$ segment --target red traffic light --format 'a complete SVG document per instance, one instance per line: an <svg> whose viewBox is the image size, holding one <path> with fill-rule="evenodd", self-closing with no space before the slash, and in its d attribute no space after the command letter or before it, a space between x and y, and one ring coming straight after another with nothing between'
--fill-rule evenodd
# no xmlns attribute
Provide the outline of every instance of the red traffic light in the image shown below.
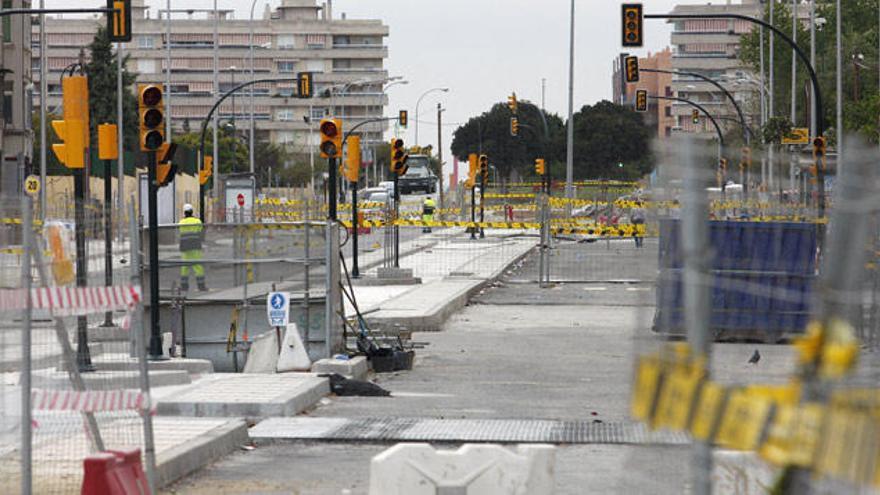
<svg viewBox="0 0 880 495"><path fill-rule="evenodd" d="M143 90L142 95L142 104L145 106L154 106L159 105L162 101L162 91L159 87L155 86L149 86Z"/></svg>
<svg viewBox="0 0 880 495"><path fill-rule="evenodd" d="M338 128L333 121L328 120L321 123L320 128L320 132L324 135L331 138L336 137L338 133Z"/></svg>

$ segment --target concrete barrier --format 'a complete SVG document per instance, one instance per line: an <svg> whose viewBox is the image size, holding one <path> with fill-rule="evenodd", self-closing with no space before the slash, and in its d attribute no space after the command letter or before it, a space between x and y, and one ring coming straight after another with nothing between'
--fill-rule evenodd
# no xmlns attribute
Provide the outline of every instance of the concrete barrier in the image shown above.
<svg viewBox="0 0 880 495"><path fill-rule="evenodd" d="M555 447L551 445L536 444L520 445L514 450L491 444L465 444L457 450L436 450L428 443L400 443L374 457L371 462L369 495L435 495L440 493L462 495L548 495L554 492Z"/></svg>
<svg viewBox="0 0 880 495"><path fill-rule="evenodd" d="M309 371L312 364L304 345L296 324L291 323L287 327L281 349L280 355L278 356L276 368L277 372L302 371Z"/></svg>

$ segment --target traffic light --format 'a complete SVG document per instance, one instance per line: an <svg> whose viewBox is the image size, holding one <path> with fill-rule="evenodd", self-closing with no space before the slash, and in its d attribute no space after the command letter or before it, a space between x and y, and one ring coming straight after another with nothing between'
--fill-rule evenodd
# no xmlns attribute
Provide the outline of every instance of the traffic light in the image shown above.
<svg viewBox="0 0 880 495"><path fill-rule="evenodd" d="M639 62L637 56L626 56L625 59L625 79L627 83L633 83L639 81Z"/></svg>
<svg viewBox="0 0 880 495"><path fill-rule="evenodd" d="M157 166L156 173L157 187L164 187L171 183L174 179L177 173L177 167L173 162L173 157L176 152L177 144L166 142L162 144L157 152Z"/></svg>
<svg viewBox="0 0 880 495"><path fill-rule="evenodd" d="M465 184L467 188L474 188L475 184L476 175L478 170L478 155L471 153L473 154L469 154L468 159L469 167L468 178Z"/></svg>
<svg viewBox="0 0 880 495"><path fill-rule="evenodd" d="M535 158L535 168L536 174L541 176L545 175L546 171L545 159L541 158L537 158L536 160Z"/></svg>
<svg viewBox="0 0 880 495"><path fill-rule="evenodd" d="M513 114L516 114L518 110L518 103L517 98L515 92L508 96L508 107Z"/></svg>
<svg viewBox="0 0 880 495"><path fill-rule="evenodd" d="M341 158L342 154L342 125L339 119L326 118L321 120L319 129L321 138L320 151L322 158Z"/></svg>
<svg viewBox="0 0 880 495"><path fill-rule="evenodd" d="M700 115L699 110L693 108L692 113L692 121L694 125L699 124L699 117Z"/></svg>
<svg viewBox="0 0 880 495"><path fill-rule="evenodd" d="M406 110L400 110L399 112L399 116L398 121L400 126L403 127L407 127L408 121L408 111Z"/></svg>
<svg viewBox="0 0 880 495"><path fill-rule="evenodd" d="M647 112L647 106L648 108L647 99L647 90L636 90L635 110L638 112Z"/></svg>
<svg viewBox="0 0 880 495"><path fill-rule="evenodd" d="M62 80L63 104L63 120L55 120L50 123L63 144L53 144L52 149L59 161L68 168L75 169L84 168L86 151L89 147L89 115L88 82L86 77L81 75L67 76Z"/></svg>
<svg viewBox="0 0 880 495"><path fill-rule="evenodd" d="M359 169L361 165L361 157L360 136L352 135L347 140L348 151L345 164L343 168L343 175L350 183L357 183L359 176Z"/></svg>
<svg viewBox="0 0 880 495"><path fill-rule="evenodd" d="M519 126L517 117L511 117L510 122L510 132L511 136L515 137L518 136L518 126Z"/></svg>
<svg viewBox="0 0 880 495"><path fill-rule="evenodd" d="M741 150L741 169L745 170L746 169L750 169L752 160L751 153L751 147L743 147Z"/></svg>
<svg viewBox="0 0 880 495"><path fill-rule="evenodd" d="M826 145L827 143L825 138L820 136L813 139L813 152L814 158L824 157L826 153Z"/></svg>
<svg viewBox="0 0 880 495"><path fill-rule="evenodd" d="M110 42L129 42L132 40L131 19L131 0L107 0L107 9L113 9L113 12L107 14L107 29Z"/></svg>
<svg viewBox="0 0 880 495"><path fill-rule="evenodd" d="M213 156L204 156L204 162L203 166L199 171L199 181L200 185L205 185L213 173Z"/></svg>
<svg viewBox="0 0 880 495"><path fill-rule="evenodd" d="M643 47L643 29L642 25L643 17L643 13L642 4L637 3L635 4L622 4L622 46L627 47Z"/></svg>
<svg viewBox="0 0 880 495"><path fill-rule="evenodd" d="M310 72L300 72L297 77L298 93L298 98L312 98L313 94L313 74Z"/></svg>
<svg viewBox="0 0 880 495"><path fill-rule="evenodd" d="M479 169L481 176L482 180L484 183L488 181L488 159L487 155L479 155Z"/></svg>
<svg viewBox="0 0 880 495"><path fill-rule="evenodd" d="M145 84L139 86L138 96L139 118L139 129L140 149L145 152L156 151L160 148L165 141L163 91L160 85Z"/></svg>
<svg viewBox="0 0 880 495"><path fill-rule="evenodd" d="M404 148L404 141L399 138L392 138L391 143L391 171L399 176L404 175L408 169L406 163L409 157Z"/></svg>
<svg viewBox="0 0 880 495"><path fill-rule="evenodd" d="M113 160L118 159L118 136L116 124L100 124L98 127L98 145L99 159L104 160Z"/></svg>

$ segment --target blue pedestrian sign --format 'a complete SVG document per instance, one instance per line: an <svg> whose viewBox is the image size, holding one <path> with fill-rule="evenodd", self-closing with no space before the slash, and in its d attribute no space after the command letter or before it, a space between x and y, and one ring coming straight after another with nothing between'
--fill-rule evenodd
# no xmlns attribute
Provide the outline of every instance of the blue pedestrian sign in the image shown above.
<svg viewBox="0 0 880 495"><path fill-rule="evenodd" d="M275 327L286 327L289 322L289 306L290 302L288 293L282 292L273 292L268 294L267 299L267 318L270 326Z"/></svg>

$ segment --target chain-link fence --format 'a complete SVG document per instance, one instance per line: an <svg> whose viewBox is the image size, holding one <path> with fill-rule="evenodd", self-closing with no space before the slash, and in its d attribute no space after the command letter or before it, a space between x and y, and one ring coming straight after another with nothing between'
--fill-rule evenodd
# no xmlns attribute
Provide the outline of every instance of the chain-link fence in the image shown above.
<svg viewBox="0 0 880 495"><path fill-rule="evenodd" d="M114 238L112 243L104 243L105 226L101 217L84 215L78 226L63 218L34 218L31 202L25 199L17 209L4 202L5 236L4 252L0 256L2 283L0 290L0 311L4 316L0 331L2 380L0 384L0 429L2 433L0 493L71 493L79 490L83 480L83 459L100 452L139 450L151 483L155 461L152 446L150 400L143 339L139 339L141 291L132 262L138 255L137 246ZM77 226L81 229L78 243ZM115 237L116 229L108 230Z"/></svg>

